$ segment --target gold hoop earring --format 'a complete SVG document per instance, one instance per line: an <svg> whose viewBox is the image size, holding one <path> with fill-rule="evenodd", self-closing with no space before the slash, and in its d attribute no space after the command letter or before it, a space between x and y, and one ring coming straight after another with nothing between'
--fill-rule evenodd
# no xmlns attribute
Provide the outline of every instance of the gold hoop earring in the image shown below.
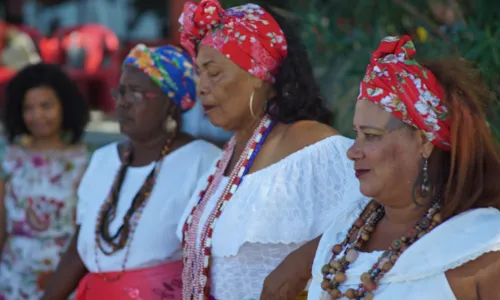
<svg viewBox="0 0 500 300"><path fill-rule="evenodd" d="M254 91L251 93L249 105L250 107L250 112L253 118L254 118L255 120L256 116L254 113L253 108L254 92Z"/></svg>

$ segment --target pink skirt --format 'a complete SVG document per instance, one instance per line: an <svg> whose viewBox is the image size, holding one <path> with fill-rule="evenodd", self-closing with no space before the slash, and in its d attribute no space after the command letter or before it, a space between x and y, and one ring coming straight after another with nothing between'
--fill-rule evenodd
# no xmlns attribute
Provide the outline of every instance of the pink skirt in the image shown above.
<svg viewBox="0 0 500 300"><path fill-rule="evenodd" d="M121 272L92 273L88 273L80 282L77 289L75 300L122 300L131 299L142 300L163 299L182 300L182 284L181 280L182 268L182 261L177 261L149 268L125 271L118 280L112 281L108 281L101 276L104 275L109 278L115 277Z"/></svg>

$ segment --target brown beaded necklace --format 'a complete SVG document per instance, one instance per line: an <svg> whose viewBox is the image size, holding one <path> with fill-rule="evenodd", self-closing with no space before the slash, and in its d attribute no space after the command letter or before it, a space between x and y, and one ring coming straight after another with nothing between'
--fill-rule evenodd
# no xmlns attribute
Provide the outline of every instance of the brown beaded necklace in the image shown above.
<svg viewBox="0 0 500 300"><path fill-rule="evenodd" d="M123 153L122 165L118 171L113 184L108 198L100 209L96 230L96 243L102 252L107 255L111 255L122 249L126 246L131 231L131 219L148 198L153 188L159 168L158 165L162 160L170 151L171 140L168 140L162 150L155 166L148 175L140 190L136 194L129 208L123 218L123 223L118 229L115 234L111 235L109 229L110 224L114 220L120 192L127 170L131 163L133 158L130 146ZM107 250L102 244L103 240L112 250Z"/></svg>
<svg viewBox="0 0 500 300"><path fill-rule="evenodd" d="M333 255L329 263L322 267L323 279L321 286L323 290L327 291L333 299L339 299L345 297L351 300L372 300L374 297L373 291L376 290L378 283L381 279L393 266L404 251L410 246L443 221L439 211L440 209L439 200L435 200L427 212L407 234L399 239L394 240L388 250L383 253L369 271L362 274L360 278L361 280L357 290L353 289L348 289L343 293L337 288L347 279L345 273L351 263L355 262L359 255L360 250L370 239L371 235L374 231L376 226L385 214L384 208L372 200L367 208L368 213L362 215L358 218L350 229L345 239L339 244L334 245L332 249ZM357 231L357 236L354 242L350 243L351 238ZM344 255L339 259L334 259L344 251Z"/></svg>

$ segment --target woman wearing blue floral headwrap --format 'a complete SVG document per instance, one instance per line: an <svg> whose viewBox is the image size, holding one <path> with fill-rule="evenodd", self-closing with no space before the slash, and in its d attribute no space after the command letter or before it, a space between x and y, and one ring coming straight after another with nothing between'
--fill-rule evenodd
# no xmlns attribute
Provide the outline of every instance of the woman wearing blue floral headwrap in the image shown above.
<svg viewBox="0 0 500 300"><path fill-rule="evenodd" d="M78 190L79 202L77 212L78 231L46 291L45 299L64 299L78 286L76 300L91 299L181 299L181 245L175 235L175 229L188 200L195 190L196 182L220 152L218 148L206 142L196 141L179 130L183 113L194 106L196 97L194 72L191 59L181 50L172 46L153 48L138 44L125 59L119 87L112 92L117 102L117 114L121 132L130 138L125 142L108 144L95 152Z"/></svg>

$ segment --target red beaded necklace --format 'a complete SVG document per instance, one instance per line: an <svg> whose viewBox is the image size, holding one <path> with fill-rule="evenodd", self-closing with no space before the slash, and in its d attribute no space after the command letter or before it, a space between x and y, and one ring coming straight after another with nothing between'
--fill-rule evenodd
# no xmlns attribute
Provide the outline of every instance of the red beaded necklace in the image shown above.
<svg viewBox="0 0 500 300"><path fill-rule="evenodd" d="M183 254L184 264L182 280L183 280L183 300L196 299L206 300L210 299L210 280L209 280L212 249L212 236L215 225L222 213L227 203L232 197L238 188L251 166L264 141L274 125L269 116L266 115L261 121L248 142L231 174L230 174L228 183L220 197L218 199L214 209L211 211L207 220L203 226L198 250L197 248L197 239L200 220L203 213L208 202L218 187L225 171L233 154L235 145L235 141L234 136L225 147L223 157L217 162L215 173L208 178L208 182L206 188L200 192L200 200L193 208L184 225L183 230Z"/></svg>
<svg viewBox="0 0 500 300"><path fill-rule="evenodd" d="M435 200L424 217L420 219L415 226L408 231L407 235L393 241L388 250L383 253L369 271L361 275L361 284L359 284L358 289L349 289L342 293L338 288L346 279L346 271L351 263L354 263L358 257L360 249L370 240L371 235L374 231L377 224L383 217L385 213L383 207L373 201L367 206L368 214L368 219L362 214L356 221L350 229L346 237L341 243L336 245L332 248L333 256L329 263L322 267L323 279L321 286L324 291L328 292L333 299L338 299L345 297L351 300L371 300L375 297L373 293L382 277L391 269L403 252L410 246L440 223L442 219L439 213L440 208L439 201ZM350 239L357 231L357 236L354 242L350 243ZM334 259L344 251L343 257L339 259Z"/></svg>
<svg viewBox="0 0 500 300"><path fill-rule="evenodd" d="M132 153L130 148L126 149L123 154L122 164L116 175L107 198L102 205L99 211L95 231L95 236L94 259L99 272L104 279L108 281L114 281L119 279L125 271L128 258L135 231L156 181L157 176L160 170L163 159L170 151L171 140L168 140L162 150L159 158L155 163L154 167L148 175L142 186L135 196L130 207L123 218L123 223L112 237L109 233L109 225L114 220L121 187L125 178L126 172L131 163L132 157ZM125 256L119 274L114 277L109 277L102 274L103 272L98 260L98 248L106 255L111 255L125 248ZM103 244L107 244L107 249Z"/></svg>

